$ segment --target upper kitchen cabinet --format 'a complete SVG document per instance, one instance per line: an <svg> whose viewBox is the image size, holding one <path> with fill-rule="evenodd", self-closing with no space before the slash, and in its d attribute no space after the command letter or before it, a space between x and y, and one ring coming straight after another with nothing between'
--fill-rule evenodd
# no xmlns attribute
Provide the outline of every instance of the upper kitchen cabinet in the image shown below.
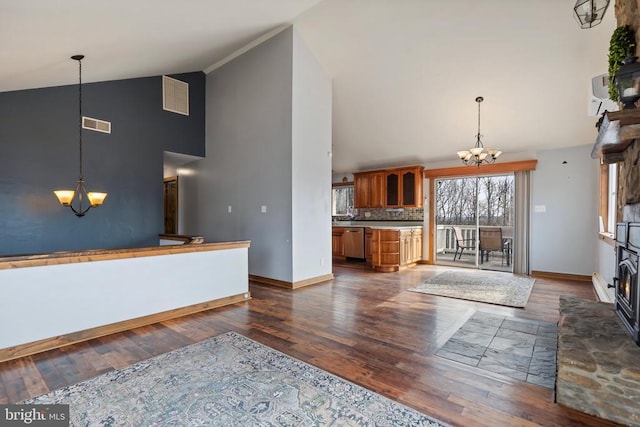
<svg viewBox="0 0 640 427"><path fill-rule="evenodd" d="M368 173L354 173L354 208L368 208L369 204L370 186Z"/></svg>
<svg viewBox="0 0 640 427"><path fill-rule="evenodd" d="M423 180L422 176L423 166L411 166L402 168L365 172L354 174L354 208L387 208L410 207L423 207Z"/></svg>
<svg viewBox="0 0 640 427"><path fill-rule="evenodd" d="M414 166L403 168L385 171L386 195L386 203L385 207L423 207L423 180L422 173L424 168L420 166Z"/></svg>
<svg viewBox="0 0 640 427"><path fill-rule="evenodd" d="M375 172L354 173L354 208L380 208L384 207L384 172L373 171Z"/></svg>
<svg viewBox="0 0 640 427"><path fill-rule="evenodd" d="M396 171L387 171L385 175L386 187L386 200L385 207L397 207L401 206L400 197L400 174Z"/></svg>
<svg viewBox="0 0 640 427"><path fill-rule="evenodd" d="M406 207L422 207L423 203L423 167L414 167L409 169L403 169L400 173L400 186L402 198L401 199L401 206Z"/></svg>
<svg viewBox="0 0 640 427"><path fill-rule="evenodd" d="M370 208L382 208L384 205L384 172L373 172L369 174L370 184Z"/></svg>

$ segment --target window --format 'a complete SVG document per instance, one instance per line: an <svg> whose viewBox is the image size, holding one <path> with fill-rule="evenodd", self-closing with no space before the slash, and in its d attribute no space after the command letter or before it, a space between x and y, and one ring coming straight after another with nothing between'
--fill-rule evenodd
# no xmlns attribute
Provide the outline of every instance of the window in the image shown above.
<svg viewBox="0 0 640 427"><path fill-rule="evenodd" d="M617 178L618 164L601 164L600 171L600 201L599 208L600 224L599 228L600 233L607 234L611 236L615 233L615 227L617 220Z"/></svg>
<svg viewBox="0 0 640 427"><path fill-rule="evenodd" d="M607 221L608 225L607 230L612 233L615 229L617 213L617 200L616 196L617 190L617 164L609 164L608 173L609 171L608 194L608 216Z"/></svg>
<svg viewBox="0 0 640 427"><path fill-rule="evenodd" d="M346 184L334 184L332 191L332 216L346 216L351 214L354 202L354 188L353 183L348 183Z"/></svg>

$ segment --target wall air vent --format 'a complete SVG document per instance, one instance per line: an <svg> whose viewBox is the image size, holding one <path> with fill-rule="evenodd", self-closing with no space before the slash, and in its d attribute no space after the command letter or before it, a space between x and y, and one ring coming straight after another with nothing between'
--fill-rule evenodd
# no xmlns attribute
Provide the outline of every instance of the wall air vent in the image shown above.
<svg viewBox="0 0 640 427"><path fill-rule="evenodd" d="M83 116L82 119L82 128L86 129L109 134L111 133L111 122L106 121L89 117Z"/></svg>
<svg viewBox="0 0 640 427"><path fill-rule="evenodd" d="M189 114L189 84L185 82L166 76L163 76L163 109L172 112L188 116Z"/></svg>

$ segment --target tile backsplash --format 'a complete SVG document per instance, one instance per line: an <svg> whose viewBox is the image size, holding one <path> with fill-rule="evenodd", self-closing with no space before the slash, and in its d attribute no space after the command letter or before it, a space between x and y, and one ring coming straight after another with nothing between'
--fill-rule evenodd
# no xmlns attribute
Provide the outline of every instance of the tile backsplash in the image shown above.
<svg viewBox="0 0 640 427"><path fill-rule="evenodd" d="M364 208L360 209L353 209L353 216L347 219L362 221L422 221L424 218L424 208ZM345 219L345 217L333 217L333 219Z"/></svg>

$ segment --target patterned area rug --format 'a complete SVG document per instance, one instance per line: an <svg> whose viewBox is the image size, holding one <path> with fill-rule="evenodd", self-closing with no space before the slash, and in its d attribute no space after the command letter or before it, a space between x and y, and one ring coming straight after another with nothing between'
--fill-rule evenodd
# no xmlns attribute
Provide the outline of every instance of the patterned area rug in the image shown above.
<svg viewBox="0 0 640 427"><path fill-rule="evenodd" d="M525 307L533 286L535 279L524 277L519 277L503 273L473 271L475 272L464 272L448 270L438 274L416 287L409 289L409 291L488 303L514 307Z"/></svg>
<svg viewBox="0 0 640 427"><path fill-rule="evenodd" d="M444 424L375 393L235 333L231 332L137 363L126 369L113 371L87 381L60 389L24 402L34 404L70 404L71 426L159 426L169 425L192 426L344 426L440 426Z"/></svg>

